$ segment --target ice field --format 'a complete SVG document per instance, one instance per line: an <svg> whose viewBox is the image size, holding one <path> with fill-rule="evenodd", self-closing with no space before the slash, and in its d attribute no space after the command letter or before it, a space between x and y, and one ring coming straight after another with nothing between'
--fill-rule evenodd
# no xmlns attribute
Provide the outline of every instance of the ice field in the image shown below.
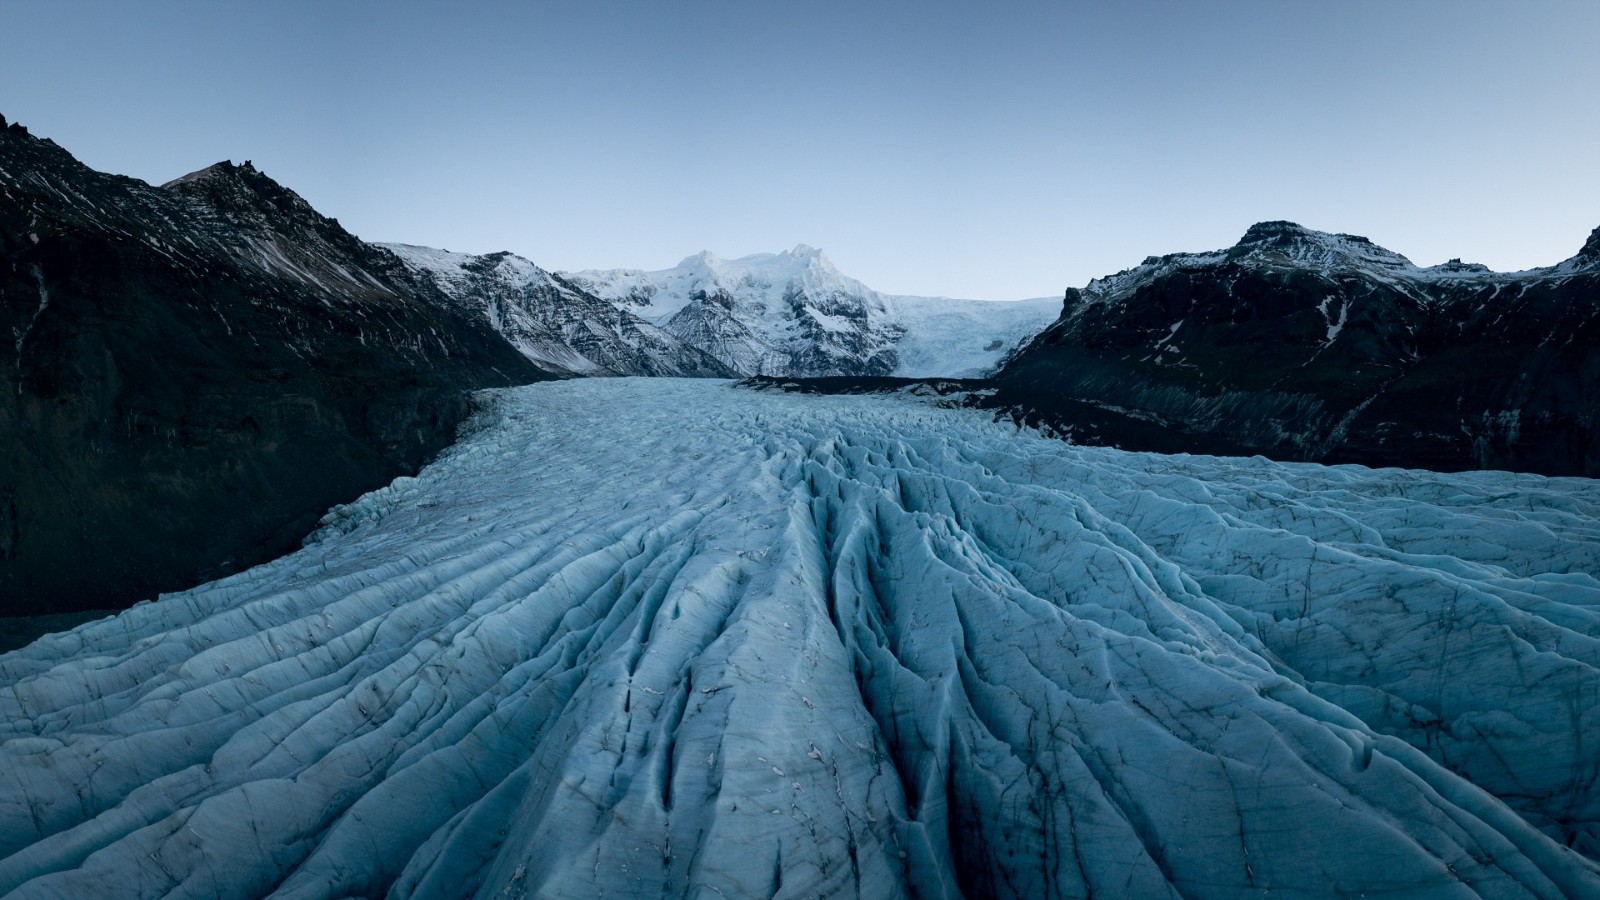
<svg viewBox="0 0 1600 900"><path fill-rule="evenodd" d="M464 439L424 471L334 511L302 552L0 656L0 893L23 897L619 897L879 897L1600 896L1600 482L1493 473L1446 474L1133 453L1068 445L973 413L896 398L772 395L707 381L588 379L495 392Z"/></svg>

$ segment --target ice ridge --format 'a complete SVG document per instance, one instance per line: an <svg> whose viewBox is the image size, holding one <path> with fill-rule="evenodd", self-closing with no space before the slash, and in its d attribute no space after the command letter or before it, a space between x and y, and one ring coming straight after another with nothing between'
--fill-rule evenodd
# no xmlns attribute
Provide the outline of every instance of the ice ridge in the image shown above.
<svg viewBox="0 0 1600 900"><path fill-rule="evenodd" d="M608 378L496 391L474 432L426 470L336 510L298 554L0 656L0 893L10 896L435 897L654 895L784 896L1235 896L1260 893L1572 897L1598 894L1600 735L1600 484L1502 473L1443 474L1130 453L1069 445L960 411L891 398L755 394L710 381Z"/></svg>

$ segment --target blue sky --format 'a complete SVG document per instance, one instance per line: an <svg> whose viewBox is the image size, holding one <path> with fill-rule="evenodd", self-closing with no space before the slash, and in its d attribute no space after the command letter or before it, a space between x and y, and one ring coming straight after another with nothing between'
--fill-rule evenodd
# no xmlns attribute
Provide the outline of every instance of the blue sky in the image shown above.
<svg viewBox="0 0 1600 900"><path fill-rule="evenodd" d="M1600 219L1600 2L1346 2L906 3L635 2L426 4L397 2L141 3L0 0L0 113L56 140L92 167L158 183L222 159L250 160L362 237L482 252L508 248L548 268L665 267L703 248L728 257L807 244L822 247L842 270L883 291L1002 299L1051 295L1161 253L1229 246L1256 220L1288 218L1313 228L1362 234L1425 265L1457 256L1505 270L1550 264L1573 254Z"/></svg>

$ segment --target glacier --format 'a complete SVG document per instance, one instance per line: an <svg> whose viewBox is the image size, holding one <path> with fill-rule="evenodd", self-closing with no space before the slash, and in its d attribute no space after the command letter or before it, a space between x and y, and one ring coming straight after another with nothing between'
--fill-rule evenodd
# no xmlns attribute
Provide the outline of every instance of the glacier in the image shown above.
<svg viewBox="0 0 1600 900"><path fill-rule="evenodd" d="M586 379L487 392L467 434L427 469L333 510L300 552L0 655L0 896L577 897L654 895L828 897L1282 896L1600 896L1600 481L1488 472L1453 474L1132 452L1075 446L968 411L899 397L763 394L704 379Z"/></svg>

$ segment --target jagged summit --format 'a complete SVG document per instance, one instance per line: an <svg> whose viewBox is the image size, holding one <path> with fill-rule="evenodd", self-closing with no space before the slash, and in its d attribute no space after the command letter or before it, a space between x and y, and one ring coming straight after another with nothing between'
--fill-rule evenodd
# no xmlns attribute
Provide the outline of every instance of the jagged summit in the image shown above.
<svg viewBox="0 0 1600 900"><path fill-rule="evenodd" d="M254 166L250 159L239 165L225 160L165 183L160 188L204 201L239 224L263 216L286 216L316 228L325 228L336 221L320 214L297 193L281 184Z"/></svg>
<svg viewBox="0 0 1600 900"><path fill-rule="evenodd" d="M237 178L240 171L247 169L252 172L256 171L251 161L247 161L242 165L237 166L230 160L224 160L178 177L161 185L162 188L172 188L182 184L218 179L231 178Z"/></svg>
<svg viewBox="0 0 1600 900"><path fill-rule="evenodd" d="M0 141L6 142L5 152L12 157L12 162L35 170L40 174L76 174L83 171L90 171L69 152L50 138L33 135L27 126L18 121L9 121L0 116ZM119 179L124 176L105 175L106 178Z"/></svg>
<svg viewBox="0 0 1600 900"><path fill-rule="evenodd" d="M397 243L380 245L400 258L409 269L431 280L464 309L483 320L526 357L546 370L566 375L595 376L617 375L731 377L737 374L697 348L689 346L625 309L620 309L509 250L475 255Z"/></svg>
<svg viewBox="0 0 1600 900"><path fill-rule="evenodd" d="M1479 263L1467 263L1458 258L1453 258L1443 263L1429 267L1423 270L1431 274L1444 275L1479 275L1492 274L1492 270L1486 265Z"/></svg>
<svg viewBox="0 0 1600 900"><path fill-rule="evenodd" d="M564 280L653 323L690 345L704 348L729 368L743 375L806 376L895 375L913 377L976 375L992 370L1009 350L1045 326L1059 306L1054 299L1005 303L885 295L840 272L820 249L800 242L788 250L723 259L706 250L669 269L651 272L623 269L562 273Z"/></svg>
<svg viewBox="0 0 1600 900"><path fill-rule="evenodd" d="M1600 261L1600 227L1596 227L1591 233L1586 242L1577 254L1577 258L1585 262L1595 263Z"/></svg>
<svg viewBox="0 0 1600 900"><path fill-rule="evenodd" d="M224 160L173 179L159 186L165 190L182 190L188 187L208 185L224 185L243 186L255 191L275 195L289 195L309 207L296 193L284 186L253 165L253 161L247 160L238 165L229 160Z"/></svg>
<svg viewBox="0 0 1600 900"><path fill-rule="evenodd" d="M708 250L687 257L674 268L653 272L630 270L551 273L507 251L476 256L402 244L383 245L416 271L427 275L465 308L482 317L528 357L547 369L573 375L655 375L728 377L746 375L863 375L946 376L975 375L992 370L1004 354L1047 324L1058 306L1054 300L1011 303L885 296L840 273L819 248L800 243L787 250L725 259Z"/></svg>

